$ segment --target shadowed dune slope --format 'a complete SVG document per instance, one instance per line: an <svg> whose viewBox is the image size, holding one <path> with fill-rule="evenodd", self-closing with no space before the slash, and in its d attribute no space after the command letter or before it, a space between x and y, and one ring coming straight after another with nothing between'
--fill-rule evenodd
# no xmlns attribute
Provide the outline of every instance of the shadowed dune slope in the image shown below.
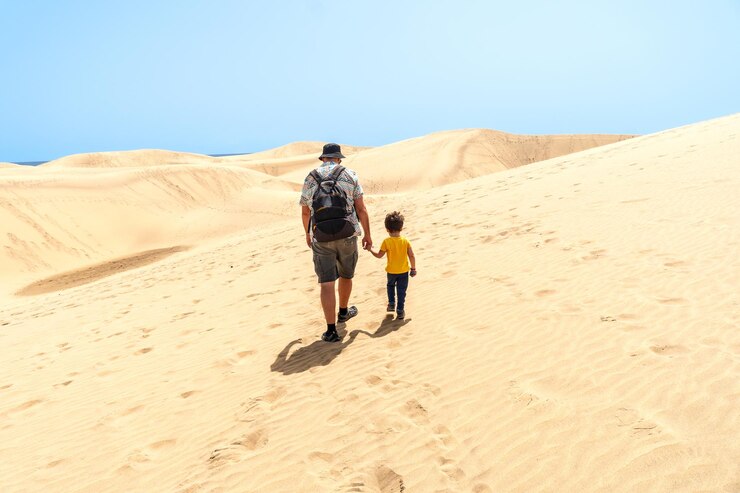
<svg viewBox="0 0 740 493"><path fill-rule="evenodd" d="M36 278L140 251L184 244L191 245L261 224L294 217L297 186L255 171L229 166L198 166L182 164L119 168L29 169L22 173L12 170L0 176L0 219L6 232L0 238L0 278L10 284L30 281Z"/></svg>
<svg viewBox="0 0 740 493"><path fill-rule="evenodd" d="M3 492L225 492L236 491L477 492L733 492L739 489L740 334L737 289L740 278L740 172L740 114L604 146L428 190L367 196L376 246L383 238L382 217L387 210L402 209L417 258L418 275L410 281L404 322L386 314L384 262L362 251L351 296L360 314L338 328L343 340L332 345L319 339L325 327L313 268L297 216L248 228L143 265L107 275L85 284L25 297L6 297L0 307L3 364L0 368L0 475ZM162 231L162 243L172 247L182 245L183 231ZM190 198L165 201L165 214L189 209ZM34 218L44 231L58 228L45 211ZM121 209L140 204L121 190ZM195 228L215 218L205 214L186 223ZM144 181L135 186L150 191L162 184ZM56 237L61 245L78 245L72 237ZM251 176L234 173L223 185ZM87 274L96 275L112 266L99 265Z"/></svg>

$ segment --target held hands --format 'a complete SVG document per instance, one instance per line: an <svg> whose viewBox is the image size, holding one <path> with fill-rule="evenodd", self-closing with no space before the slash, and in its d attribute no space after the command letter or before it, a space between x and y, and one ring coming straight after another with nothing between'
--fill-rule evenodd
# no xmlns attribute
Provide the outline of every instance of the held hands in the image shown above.
<svg viewBox="0 0 740 493"><path fill-rule="evenodd" d="M363 237L362 242L362 246L364 250L366 250L371 251L372 245L372 241L371 236L367 235Z"/></svg>

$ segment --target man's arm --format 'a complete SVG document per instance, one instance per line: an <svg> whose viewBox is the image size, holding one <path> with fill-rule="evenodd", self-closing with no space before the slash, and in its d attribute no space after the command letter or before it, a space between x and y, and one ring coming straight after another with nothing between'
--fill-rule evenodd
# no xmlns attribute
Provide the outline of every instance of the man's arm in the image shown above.
<svg viewBox="0 0 740 493"><path fill-rule="evenodd" d="M372 247L372 243L369 216L366 207L364 203L364 199L361 195L354 200L354 204L357 215L364 232L364 236L362 242L363 249L368 249Z"/></svg>
<svg viewBox="0 0 740 493"><path fill-rule="evenodd" d="M303 229L305 234L306 242L310 249L312 245L312 241L311 234L309 229L310 217L310 208L304 205L302 208L302 215Z"/></svg>

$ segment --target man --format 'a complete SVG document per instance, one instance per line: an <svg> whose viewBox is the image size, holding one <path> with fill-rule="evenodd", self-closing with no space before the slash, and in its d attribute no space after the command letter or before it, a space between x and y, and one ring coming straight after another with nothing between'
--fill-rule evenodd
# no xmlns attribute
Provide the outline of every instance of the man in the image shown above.
<svg viewBox="0 0 740 493"><path fill-rule="evenodd" d="M358 257L357 238L364 232L362 243L363 248L372 247L368 213L363 200L363 192L356 173L341 166L342 155L340 146L333 143L325 144L319 160L323 163L308 175L305 180L299 203L302 207L302 219L307 245L312 249L314 267L320 286L320 298L328 329L322 336L323 341L336 342L340 340L336 330L336 322L342 323L357 315L358 311L355 306L349 306L353 278ZM341 218L322 222L338 221L346 223L346 232L336 233L344 238L326 241L326 234L319 234L322 223L321 217L317 218L314 209L314 201L328 188L326 184L335 185L332 189L345 210ZM334 287L338 281L339 309L337 313L337 298Z"/></svg>

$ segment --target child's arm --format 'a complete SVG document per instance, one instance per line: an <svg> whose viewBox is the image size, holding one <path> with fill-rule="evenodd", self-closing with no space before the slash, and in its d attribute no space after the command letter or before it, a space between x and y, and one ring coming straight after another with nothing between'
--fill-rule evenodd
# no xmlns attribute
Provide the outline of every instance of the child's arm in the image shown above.
<svg viewBox="0 0 740 493"><path fill-rule="evenodd" d="M411 270L410 274L413 278L416 274L416 262L414 253L412 248L410 244L409 243L408 250L408 256L410 263Z"/></svg>
<svg viewBox="0 0 740 493"><path fill-rule="evenodd" d="M377 258L383 258L386 252L382 250L379 250L377 253L373 251L371 247L366 249Z"/></svg>

